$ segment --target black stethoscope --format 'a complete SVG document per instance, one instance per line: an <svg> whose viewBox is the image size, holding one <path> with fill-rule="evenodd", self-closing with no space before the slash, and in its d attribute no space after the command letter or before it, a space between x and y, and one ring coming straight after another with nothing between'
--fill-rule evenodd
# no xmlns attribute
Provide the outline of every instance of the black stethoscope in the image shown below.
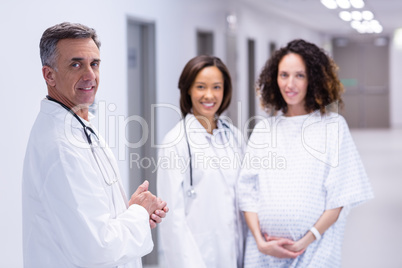
<svg viewBox="0 0 402 268"><path fill-rule="evenodd" d="M50 101L57 103L73 115L82 126L88 143L90 145L91 151L93 155L101 173L106 184L110 186L118 181L117 173L114 168L109 158L104 150L101 145L96 147L100 147L103 153L103 158L107 159L112 169L112 172L108 172L108 170L101 160L100 162L101 156L95 151L95 147L94 145L91 137L95 137L94 138L97 144L99 144L99 139L97 135L94 130L90 127L84 124L78 115L71 109L63 103L47 95L46 98Z"/></svg>
<svg viewBox="0 0 402 268"><path fill-rule="evenodd" d="M193 183L192 163L192 158L191 151L186 128L186 118L184 118L183 122L185 135L188 149L189 157L189 163L190 181L190 188L186 193L189 198L196 198L197 194L194 188ZM232 133L234 136L233 130L228 126L230 125L226 124L223 120L218 119L224 128L225 128L229 129Z"/></svg>

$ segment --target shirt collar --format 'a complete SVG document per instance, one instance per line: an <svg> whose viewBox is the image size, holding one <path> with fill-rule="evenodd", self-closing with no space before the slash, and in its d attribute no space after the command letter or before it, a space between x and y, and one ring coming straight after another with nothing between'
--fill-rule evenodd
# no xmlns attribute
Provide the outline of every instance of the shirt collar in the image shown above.
<svg viewBox="0 0 402 268"><path fill-rule="evenodd" d="M186 129L187 133L194 133L201 134L207 137L211 137L212 135L216 135L216 133L221 133L224 128L224 127L220 119L217 119L217 129L213 129L213 134L208 133L207 131L202 125L196 118L194 115L190 113L186 115L185 120Z"/></svg>

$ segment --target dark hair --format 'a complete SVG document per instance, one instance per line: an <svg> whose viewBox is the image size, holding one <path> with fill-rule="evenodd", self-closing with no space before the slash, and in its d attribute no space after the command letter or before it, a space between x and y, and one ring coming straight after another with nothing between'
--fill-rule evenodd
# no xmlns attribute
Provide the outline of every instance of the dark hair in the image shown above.
<svg viewBox="0 0 402 268"><path fill-rule="evenodd" d="M227 68L223 63L218 57L202 55L193 58L186 64L180 76L178 86L180 90L180 109L184 118L188 113L191 113L192 105L191 98L189 94L189 91L194 82L195 79L199 72L206 67L215 66L220 70L223 76L224 82L224 94L222 103L217 112L217 115L219 115L228 108L230 104L232 93L232 86L230 74Z"/></svg>
<svg viewBox="0 0 402 268"><path fill-rule="evenodd" d="M277 82L278 72L278 67L280 62L284 56L293 53L300 55L302 58L306 67L308 83L307 93L305 99L305 109L309 112L319 109L322 115L324 114L327 106L337 101L342 104L341 94L343 93L344 89L338 78L337 73L338 68L334 61L323 51L314 44L298 39L290 42L284 47L275 52L272 56L266 63L262 70L256 85L256 90L260 97L261 104L267 112L271 112L275 113L280 110L285 114L288 109L287 104L282 96Z"/></svg>
<svg viewBox="0 0 402 268"><path fill-rule="evenodd" d="M75 23L64 22L53 26L45 30L41 38L40 43L40 55L42 66L47 66L55 68L56 59L57 55L57 44L59 40L66 39L71 39L92 38L99 50L101 44L99 40L95 30L84 25Z"/></svg>

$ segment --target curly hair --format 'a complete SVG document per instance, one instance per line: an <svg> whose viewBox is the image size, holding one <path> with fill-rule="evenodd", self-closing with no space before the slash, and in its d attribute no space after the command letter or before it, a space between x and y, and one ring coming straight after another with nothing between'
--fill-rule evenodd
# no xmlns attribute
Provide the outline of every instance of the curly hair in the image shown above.
<svg viewBox="0 0 402 268"><path fill-rule="evenodd" d="M221 105L216 113L218 116L226 110L229 106L231 101L232 91L232 86L231 77L229 71L224 63L218 57L205 55L201 55L193 58L186 64L183 70L179 79L178 87L180 90L180 106L183 117L185 117L188 113L192 113L192 104L190 95L188 93L195 80L198 73L206 67L215 66L221 71L224 81L224 95L223 100Z"/></svg>
<svg viewBox="0 0 402 268"><path fill-rule="evenodd" d="M286 46L276 51L266 63L261 72L256 84L256 89L257 93L260 97L261 104L266 111L275 113L280 110L285 114L288 110L288 106L281 94L277 81L279 64L283 57L289 54L294 53L301 56L306 67L308 83L307 93L305 99L305 107L306 111L311 112L319 109L322 115L326 112L326 107L336 102L341 105L342 103L341 95L344 90L343 86L340 82L337 73L338 67L332 59L324 51L313 44L300 39L289 42Z"/></svg>

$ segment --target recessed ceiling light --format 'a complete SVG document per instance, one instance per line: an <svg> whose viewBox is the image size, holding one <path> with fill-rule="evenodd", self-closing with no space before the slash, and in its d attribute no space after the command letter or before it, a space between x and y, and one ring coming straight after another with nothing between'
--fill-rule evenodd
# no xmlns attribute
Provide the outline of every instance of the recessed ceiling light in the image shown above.
<svg viewBox="0 0 402 268"><path fill-rule="evenodd" d="M337 5L341 8L346 9L350 8L351 6L349 0L336 0Z"/></svg>
<svg viewBox="0 0 402 268"><path fill-rule="evenodd" d="M342 20L347 21L347 22L352 20L352 16L350 12L346 11L341 11L339 14L339 16Z"/></svg>
<svg viewBox="0 0 402 268"><path fill-rule="evenodd" d="M363 0L350 0L351 5L355 8L358 9L363 8L365 5Z"/></svg>
<svg viewBox="0 0 402 268"><path fill-rule="evenodd" d="M329 9L336 9L338 7L335 0L321 0L321 3L326 7Z"/></svg>
<svg viewBox="0 0 402 268"><path fill-rule="evenodd" d="M379 21L375 20L371 20L370 23L372 25L380 25Z"/></svg>
<svg viewBox="0 0 402 268"><path fill-rule="evenodd" d="M374 17L373 13L370 11L366 10L362 12L362 18L365 20L372 20Z"/></svg>
<svg viewBox="0 0 402 268"><path fill-rule="evenodd" d="M352 21L351 23L351 27L357 30L360 26L361 28L361 22L359 21Z"/></svg>
<svg viewBox="0 0 402 268"><path fill-rule="evenodd" d="M374 32L377 33L381 33L383 31L383 27L380 25L373 25L375 26L371 26Z"/></svg>
<svg viewBox="0 0 402 268"><path fill-rule="evenodd" d="M358 21L362 20L362 16L361 12L357 11L353 11L352 10L351 15L353 19L354 20Z"/></svg>

